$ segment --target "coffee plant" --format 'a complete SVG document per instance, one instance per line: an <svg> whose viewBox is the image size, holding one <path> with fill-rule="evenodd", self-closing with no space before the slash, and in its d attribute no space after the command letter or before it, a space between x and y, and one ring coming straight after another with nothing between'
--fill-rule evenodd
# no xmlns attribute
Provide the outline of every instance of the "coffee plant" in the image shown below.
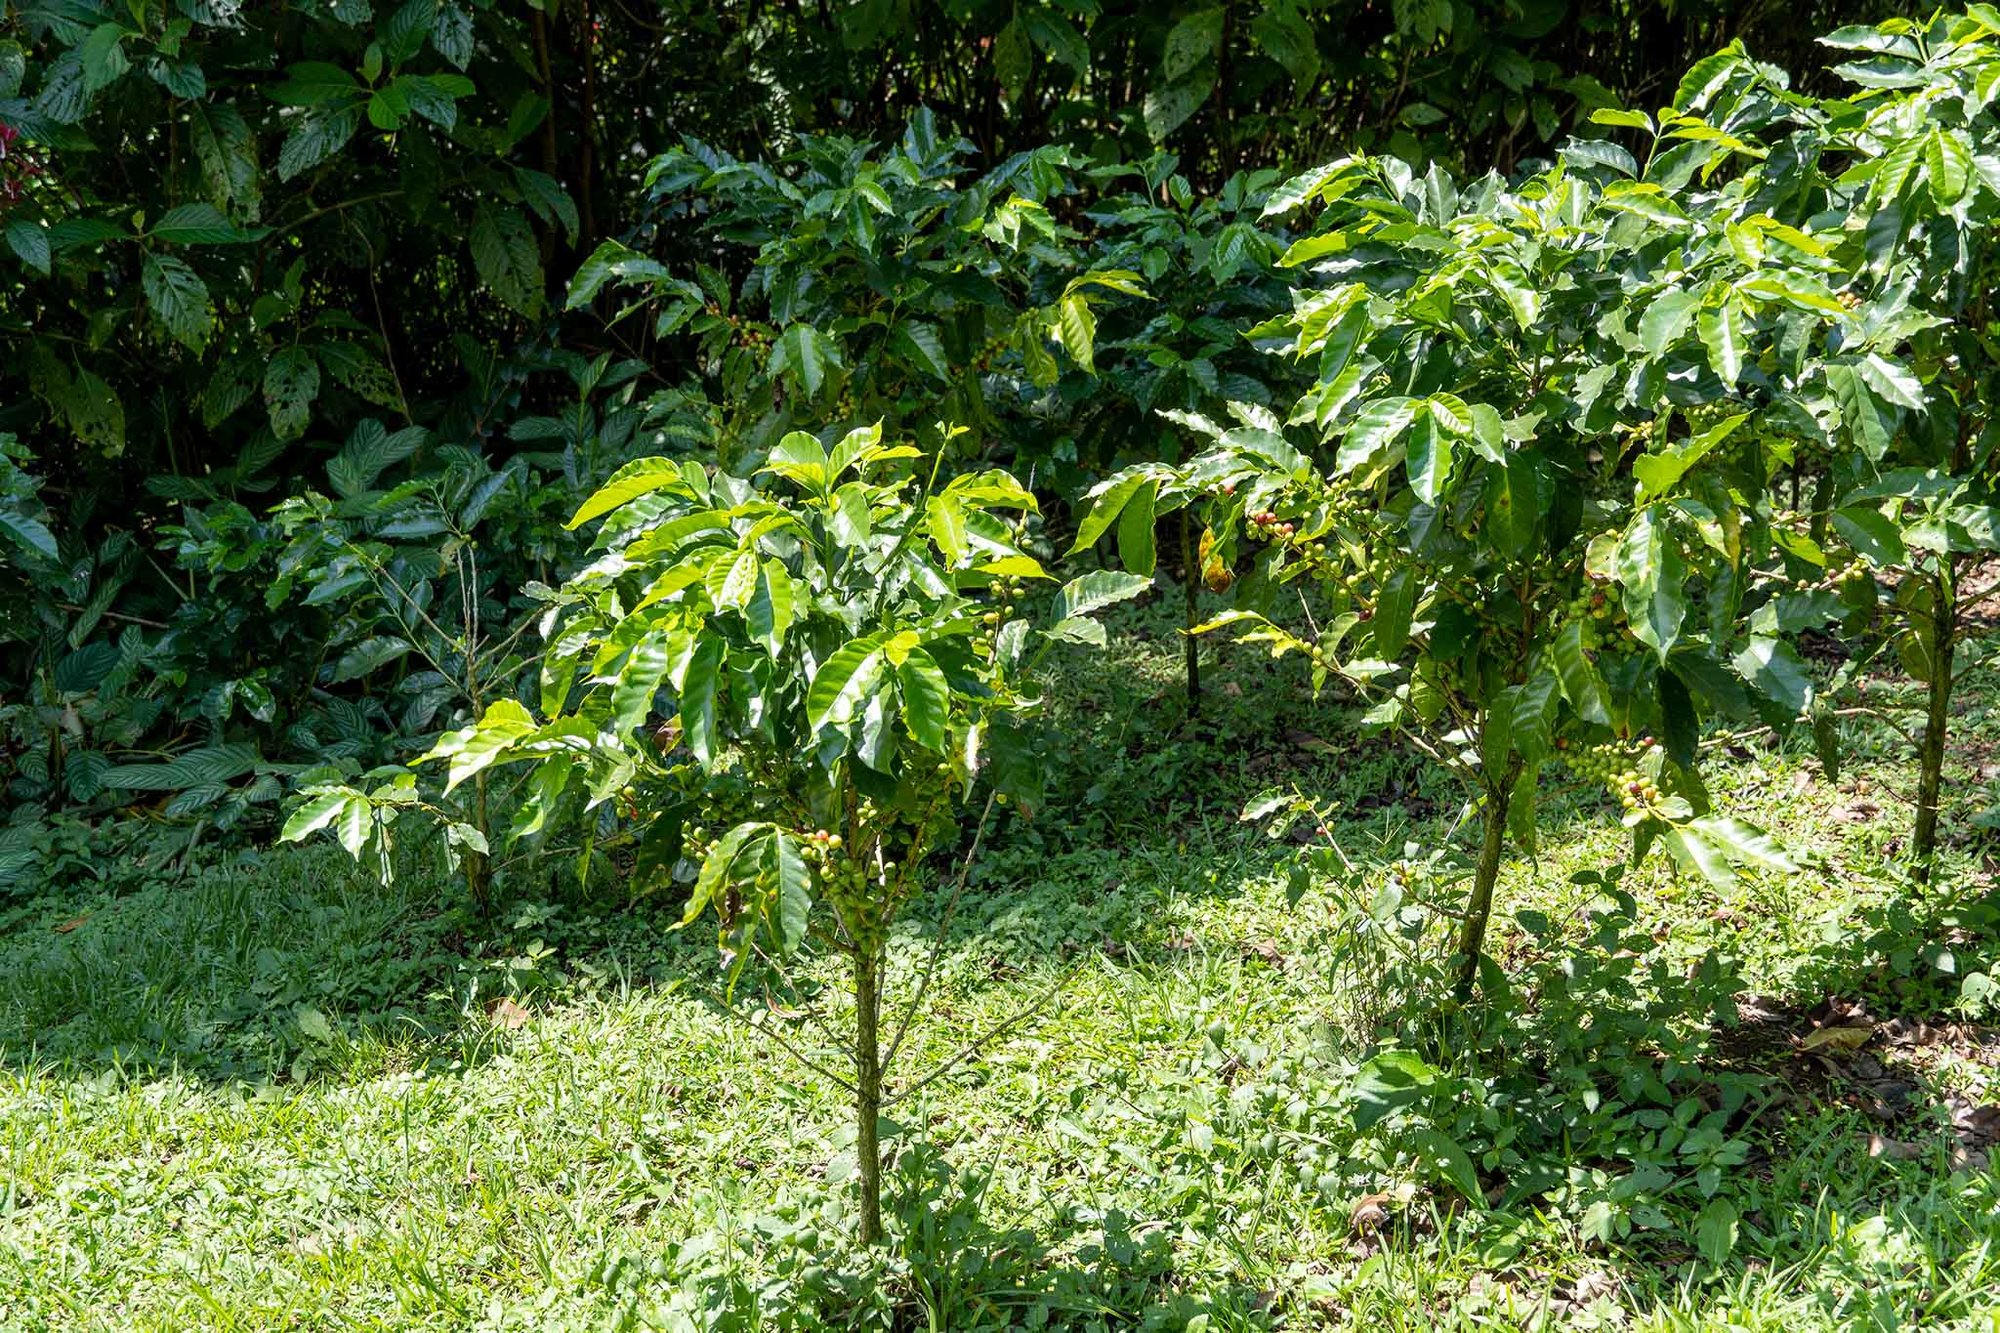
<svg viewBox="0 0 2000 1333"><path fill-rule="evenodd" d="M695 142L657 158L647 170L654 216L631 243L607 241L583 264L569 293L572 308L592 301L609 285L640 289L655 339L679 338L700 393L722 420L715 436L727 467L767 450L800 421L832 420L843 428L883 419L892 430L927 429L940 418L974 423L990 436L1003 420L1020 429L1020 406L1057 382L1061 357L1088 373L1094 366L1099 306L1104 300L1144 296L1136 274L1106 265L1086 272L1076 233L1059 223L1050 205L1070 188L1071 154L1053 147L1019 155L974 178L964 162L971 145L942 137L935 118L923 112L886 152L843 137L811 137L779 161L746 163ZM642 252L672 246L689 216L703 216L714 249L680 270Z"/></svg>
<svg viewBox="0 0 2000 1333"><path fill-rule="evenodd" d="M942 460L907 445L887 445L875 425L848 432L829 449L803 431L785 436L758 471L766 486L689 462L644 458L619 471L575 513L572 526L602 518L594 562L544 597L542 657L534 706L504 697L423 757L447 765L447 793L499 764L522 763L532 774L508 838L537 834L566 803L612 807L639 829L632 874L640 886L672 881L677 865L695 866L684 923L715 915L732 985L754 963L782 961L809 945L847 957L853 974L852 1071L864 1241L880 1239L879 1112L909 1015L884 1044L882 1029L889 935L899 910L930 887L929 854L961 844L973 788L988 781L1003 798L1024 768L1022 719L1039 705L1032 668L1054 643L1103 641L1094 613L1151 585L1136 575L1090 573L1058 589L1038 630L1032 589L1050 577L1026 548L1037 502L1014 478L994 469L937 481ZM407 773L371 791L335 785L311 791L284 831L294 839L328 826L381 864L377 829L419 799Z"/></svg>
<svg viewBox="0 0 2000 1333"><path fill-rule="evenodd" d="M1219 583L1242 554L1257 574L1238 591L1246 603L1208 623L1310 659L1316 687L1336 679L1371 702L1367 721L1394 729L1465 781L1483 831L1460 944L1460 991L1472 988L1507 831L1532 846L1538 788L1551 761L1613 789L1641 854L1657 840L1684 869L1726 882L1732 861L1786 871L1790 860L1765 834L1711 808L1695 768L1705 718L1759 714L1778 724L1812 713L1816 686L1788 637L1821 619L1830 592L1760 579L1776 543L1768 494L1802 435L1845 443L1840 358L1907 374L1874 347L1888 342L1877 304L1830 286L1832 244L1763 210L1768 180L1733 121L1700 118L1708 88L1698 70L1662 119L1618 111L1604 118L1653 140L1645 162L1607 140L1571 144L1562 165L1511 186L1493 176L1461 186L1435 167L1422 174L1394 159L1350 158L1299 178L1275 196L1274 210L1322 201L1320 228L1292 245L1285 262L1315 275L1284 322L1292 356L1318 362L1318 380L1285 417L1240 404L1232 427L1192 413L1177 418L1213 445L1185 468L1141 467L1100 484L1078 545L1117 527L1126 558L1143 564L1154 508L1206 495L1208 564ZM1303 625L1274 620L1276 588L1310 587ZM1325 468L1286 438L1292 430L1326 443L1334 457Z"/></svg>
<svg viewBox="0 0 2000 1333"><path fill-rule="evenodd" d="M1867 300L1856 309L1870 325L1870 342L1894 344L1905 364L1841 350L1826 372L1840 394L1851 447L1826 458L1811 515L1797 514L1786 550L1797 573L1839 586L1862 643L1886 644L1926 691L1912 851L1915 873L1927 878L1934 860L1953 686L1980 657L1979 638L1965 634L1966 607L1980 594L1967 578L2000 547L1994 421L1986 405L2000 389L2000 355L1992 348L1990 290L2000 272L1993 233L2000 218L2000 124L1991 103L2000 86L2000 12L1974 5L1965 12L1840 30L1822 40L1849 59L1834 70L1854 91L1798 108L1797 158L1831 164L1809 183L1825 192L1820 212L1844 290ZM1748 90L1764 86L1769 76L1737 56L1726 72Z"/></svg>

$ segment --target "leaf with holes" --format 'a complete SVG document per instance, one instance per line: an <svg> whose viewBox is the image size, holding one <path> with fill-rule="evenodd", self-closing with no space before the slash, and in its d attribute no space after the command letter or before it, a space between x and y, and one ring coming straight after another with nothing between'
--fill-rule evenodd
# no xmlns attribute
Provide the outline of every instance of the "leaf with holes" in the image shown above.
<svg viewBox="0 0 2000 1333"><path fill-rule="evenodd" d="M484 203L474 213L468 241L475 269L493 295L514 312L530 319L539 317L544 305L544 280L538 245L526 219L518 209Z"/></svg>
<svg viewBox="0 0 2000 1333"><path fill-rule="evenodd" d="M318 364L309 351L301 347L294 346L282 349L269 362L263 380L263 396L273 430L280 439L295 438L303 433L311 418L312 406L318 395L320 384L320 372Z"/></svg>

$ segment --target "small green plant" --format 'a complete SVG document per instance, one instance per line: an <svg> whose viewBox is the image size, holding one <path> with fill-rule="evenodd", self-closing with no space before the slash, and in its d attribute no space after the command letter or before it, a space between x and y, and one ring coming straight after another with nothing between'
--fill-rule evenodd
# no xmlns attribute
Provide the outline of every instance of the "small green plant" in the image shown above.
<svg viewBox="0 0 2000 1333"><path fill-rule="evenodd" d="M1787 549L1791 571L1838 585L1864 645L1889 648L1925 690L1911 856L1914 876L1929 879L1935 858L1954 688L1984 653L1980 635L1967 633L1967 610L1985 593L1974 573L2000 546L2000 467L1990 405L2000 387L2000 356L1993 341L1992 289L2000 273L1993 233L2000 220L2000 121L1991 107L2000 65L2000 13L1976 4L1963 13L1841 29L1820 40L1851 58L1833 71L1855 85L1852 93L1799 108L1796 159L1841 163L1820 207L1839 224L1829 237L1842 278L1877 341L1893 347L1907 367L1860 346L1840 348L1827 365L1853 446L1828 460L1810 517L1797 515ZM1765 92L1768 75L1739 55L1725 69L1752 97Z"/></svg>
<svg viewBox="0 0 2000 1333"><path fill-rule="evenodd" d="M1079 234L1059 222L1053 206L1072 189L1073 153L1056 145L1015 156L980 176L968 172L969 143L946 135L929 111L918 111L894 146L881 147L837 135L805 135L790 153L770 161L742 161L692 140L654 159L645 176L657 209L700 207L728 262L669 264L615 240L602 243L580 266L569 291L570 308L586 307L606 292L639 293L656 337L681 337L697 375L689 389L722 424L713 444L723 464L734 469L759 455L800 422L832 422L837 429L883 420L892 432L922 431L939 419L987 423L989 451L1000 432L1021 433L1025 451L1049 432L1014 408L1056 386L1065 361L1090 378L1097 368L1099 314L1145 293L1137 274L1113 264L1089 264Z"/></svg>
<svg viewBox="0 0 2000 1333"><path fill-rule="evenodd" d="M1827 284L1828 244L1765 213L1754 171L1705 194L1688 188L1694 173L1729 166L1735 151L1693 134L1716 129L1686 110L1606 118L1654 135L1645 164L1608 142L1572 145L1562 165L1511 186L1494 176L1464 184L1387 158L1353 158L1310 172L1274 194L1272 210L1323 202L1320 230L1294 243L1284 263L1317 276L1295 292L1293 313L1261 330L1320 371L1286 418L1256 404L1232 403L1233 423L1170 412L1211 446L1187 466L1139 465L1099 485L1077 535L1079 550L1113 530L1128 567L1151 568L1155 514L1204 504L1211 534L1200 560L1222 576L1246 553L1255 571L1234 609L1207 623L1310 659L1315 688L1337 679L1371 704L1367 716L1463 779L1482 834L1459 943L1459 993L1473 989L1506 839L1532 846L1541 774L1557 761L1616 796L1641 852L1658 840L1687 871L1727 882L1733 861L1786 872L1792 863L1765 834L1711 808L1695 768L1704 722L1722 716L1785 724L1813 711L1816 685L1788 635L1818 618L1831 595L1757 581L1772 551L1770 483L1820 416L1839 422L1841 383L1815 351L1834 343L1849 357L1884 340L1871 302L1840 300ZM1294 443L1287 431L1332 455L1327 465ZM1295 587L1303 624L1275 593Z"/></svg>
<svg viewBox="0 0 2000 1333"><path fill-rule="evenodd" d="M786 435L758 472L770 486L663 458L642 459L622 469L578 510L571 526L603 518L594 561L559 589L547 590L538 707L502 698L423 757L448 764L448 791L505 762L533 767L510 838L537 833L566 802L615 806L640 830L632 873L640 888L670 882L678 865L693 869L684 924L715 916L732 988L753 967L775 966L807 947L847 957L852 973L851 1075L864 1241L881 1238L879 1124L887 1076L927 987L918 981L892 1034L882 1030L889 935L899 910L928 887L928 854L963 842L973 789L987 782L997 802L1030 782L1029 741L1019 722L1039 706L1030 670L1054 643L1104 640L1092 613L1150 587L1150 579L1102 571L1057 591L1047 629L1033 629L1028 589L1049 577L1025 548L1037 502L1016 480L999 470L965 474L942 486L911 471L917 448L883 444L879 426L852 430L829 450L802 431ZM335 786L315 791L284 831L292 839L329 825L355 831L349 849L367 852L380 816L417 802L408 774L372 793Z"/></svg>
<svg viewBox="0 0 2000 1333"><path fill-rule="evenodd" d="M57 543L46 522L47 514L39 496L40 480L26 471L22 464L32 463L32 457L13 435L0 432L0 535L7 539L0 547L0 556L4 556L9 564L54 561L58 555Z"/></svg>

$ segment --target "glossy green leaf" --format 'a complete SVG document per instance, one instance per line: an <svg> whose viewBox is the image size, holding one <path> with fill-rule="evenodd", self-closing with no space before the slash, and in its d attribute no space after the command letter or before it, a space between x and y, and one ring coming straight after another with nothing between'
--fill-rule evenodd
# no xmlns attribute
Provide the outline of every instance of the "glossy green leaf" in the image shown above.
<svg viewBox="0 0 2000 1333"><path fill-rule="evenodd" d="M687 488L678 465L673 459L650 457L635 460L622 466L580 506L564 526L573 530L642 496L664 490L686 493Z"/></svg>
<svg viewBox="0 0 2000 1333"><path fill-rule="evenodd" d="M1782 874L1795 874L1799 867L1776 841L1764 831L1734 817L1718 815L1698 817L1691 821L1689 827L1737 861Z"/></svg>
<svg viewBox="0 0 2000 1333"><path fill-rule="evenodd" d="M1685 827L1668 827L1658 835L1660 843L1667 848L1677 866L1684 872L1695 876L1719 888L1727 888L1735 883L1735 874L1725 853L1695 830Z"/></svg>
<svg viewBox="0 0 2000 1333"><path fill-rule="evenodd" d="M537 729L537 725L524 706L511 699L502 699L491 705L476 724L442 736L417 763L441 759L448 760L447 793L507 755L514 746Z"/></svg>
<svg viewBox="0 0 2000 1333"><path fill-rule="evenodd" d="M844 363L838 346L810 324L795 323L787 326L774 343L768 365L768 373L773 377L789 377L806 398L816 398L830 375L843 368Z"/></svg>
<svg viewBox="0 0 2000 1333"><path fill-rule="evenodd" d="M1416 600L1420 585L1413 571L1408 568L1401 568L1394 571L1383 583L1376 598L1374 614L1371 624L1375 656L1387 661L1394 661L1400 658L1409 641Z"/></svg>
<svg viewBox="0 0 2000 1333"><path fill-rule="evenodd" d="M782 563L774 559L763 561L756 587L745 608L745 616L752 635L774 659L782 652L786 634L797 617L798 595L796 583Z"/></svg>
<svg viewBox="0 0 2000 1333"><path fill-rule="evenodd" d="M1092 546L1114 527L1128 502L1143 490L1149 489L1156 496L1158 483L1150 469L1135 469L1120 474L1097 487L1087 497L1089 506L1078 523L1077 534L1069 553L1074 555Z"/></svg>
<svg viewBox="0 0 2000 1333"><path fill-rule="evenodd" d="M667 677L673 660L675 646L671 635L665 630L653 630L634 644L617 676L611 698L612 725L621 737L647 721L653 709L656 696Z"/></svg>
<svg viewBox="0 0 2000 1333"><path fill-rule="evenodd" d="M1147 479L1120 510L1117 532L1117 542L1121 563L1133 574L1150 578L1154 574L1156 563L1155 528L1156 524L1155 503L1158 487L1157 481Z"/></svg>
<svg viewBox="0 0 2000 1333"><path fill-rule="evenodd" d="M1838 508L1831 515L1831 525L1859 554L1879 568L1897 566L1907 563L1907 554L1898 524L1878 510L1860 505Z"/></svg>
<svg viewBox="0 0 2000 1333"><path fill-rule="evenodd" d="M902 703L902 717L912 739L926 749L943 752L949 744L950 690L944 673L935 660L921 648L912 648L894 668Z"/></svg>
<svg viewBox="0 0 2000 1333"><path fill-rule="evenodd" d="M680 689L678 715L684 738L700 764L706 768L713 767L720 753L717 712L726 648L722 638L706 633L697 642L690 656Z"/></svg>
<svg viewBox="0 0 2000 1333"><path fill-rule="evenodd" d="M1747 350L1748 328L1741 306L1732 294L1718 304L1704 304L1698 309L1696 321L1700 338L1706 351L1710 366L1725 385L1733 386L1741 376Z"/></svg>
<svg viewBox="0 0 2000 1333"><path fill-rule="evenodd" d="M830 456L815 437L805 431L794 431L787 433L772 451L760 471L782 476L811 491L824 493L833 479Z"/></svg>
<svg viewBox="0 0 2000 1333"><path fill-rule="evenodd" d="M1448 418L1432 405L1427 403L1413 422L1409 435L1405 463L1412 490L1424 504L1436 504L1443 493L1451 471L1453 458L1453 436L1444 423Z"/></svg>
<svg viewBox="0 0 2000 1333"><path fill-rule="evenodd" d="M1064 585L1058 596L1053 617L1059 621L1091 615L1111 605L1136 597L1152 588L1152 578L1112 571L1095 571L1072 580Z"/></svg>
<svg viewBox="0 0 2000 1333"><path fill-rule="evenodd" d="M330 826L343 815L351 802L366 805L365 798L348 788L338 787L312 792L288 817L279 834L281 842L299 842L319 830Z"/></svg>
<svg viewBox="0 0 2000 1333"><path fill-rule="evenodd" d="M811 875L795 840L782 830L774 830L767 835L764 857L764 871L770 881L773 906L770 917L779 956L788 956L797 951L806 940L812 902Z"/></svg>
<svg viewBox="0 0 2000 1333"><path fill-rule="evenodd" d="M413 644L398 636L378 636L367 639L344 651L334 666L331 681L337 684L362 678L407 655L413 650Z"/></svg>
<svg viewBox="0 0 2000 1333"><path fill-rule="evenodd" d="M1701 302L1700 292L1683 288L1663 292L1644 306L1639 321L1640 342L1647 355L1660 357L1682 337Z"/></svg>
<svg viewBox="0 0 2000 1333"><path fill-rule="evenodd" d="M1056 325L1063 347L1082 370L1094 374L1096 319L1088 303L1081 296L1067 296L1059 303Z"/></svg>
<svg viewBox="0 0 2000 1333"><path fill-rule="evenodd" d="M1349 427L1339 449L1335 470L1336 475L1343 475L1361 468L1399 440L1415 420L1419 406L1418 400L1400 397L1379 400L1368 405Z"/></svg>
<svg viewBox="0 0 2000 1333"><path fill-rule="evenodd" d="M1738 674L1764 695L1795 715L1804 711L1811 702L1816 688L1810 671L1790 644L1778 639L1761 637L1752 639L1732 660Z"/></svg>
<svg viewBox="0 0 2000 1333"><path fill-rule="evenodd" d="M738 862L752 842L771 830L768 824L749 822L734 826L716 840L705 857L698 873L681 922L683 926L690 924L719 899L738 873Z"/></svg>
<svg viewBox="0 0 2000 1333"><path fill-rule="evenodd" d="M843 726L852 720L862 702L880 683L886 664L882 636L868 635L850 641L820 665L811 680L806 701L808 723L815 732L831 727Z"/></svg>
<svg viewBox="0 0 2000 1333"><path fill-rule="evenodd" d="M1605 726L1610 721L1607 687L1600 672L1583 647L1581 623L1573 621L1563 627L1551 646L1551 659L1564 693L1584 721Z"/></svg>
<svg viewBox="0 0 2000 1333"><path fill-rule="evenodd" d="M1677 640L1686 612L1686 563L1668 525L1657 506L1641 510L1619 541L1614 560L1613 571L1623 590L1623 601L1634 635L1653 650L1663 664Z"/></svg>

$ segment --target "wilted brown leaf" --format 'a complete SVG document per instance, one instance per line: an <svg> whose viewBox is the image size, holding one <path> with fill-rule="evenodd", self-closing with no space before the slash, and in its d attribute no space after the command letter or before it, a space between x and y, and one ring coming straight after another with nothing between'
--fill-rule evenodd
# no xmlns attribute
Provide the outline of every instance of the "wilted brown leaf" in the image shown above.
<svg viewBox="0 0 2000 1333"><path fill-rule="evenodd" d="M1619 1280L1611 1273L1604 1270L1594 1270L1580 1275L1576 1280L1570 1294L1571 1301L1578 1306L1587 1306L1601 1298L1614 1295L1619 1289Z"/></svg>
<svg viewBox="0 0 2000 1333"><path fill-rule="evenodd" d="M1275 968L1282 970L1286 964L1286 958L1275 942L1267 939L1247 942L1241 946L1243 953L1248 956L1254 956Z"/></svg>
<svg viewBox="0 0 2000 1333"><path fill-rule="evenodd" d="M1888 1138L1878 1134L1871 1134L1869 1138L1869 1157L1874 1158L1884 1158L1890 1160L1911 1160L1922 1156L1925 1150L1922 1144Z"/></svg>
<svg viewBox="0 0 2000 1333"><path fill-rule="evenodd" d="M1389 1214L1386 1205L1392 1200L1392 1195L1385 1192L1365 1195L1355 1203L1350 1213L1350 1229L1357 1234L1370 1234L1379 1229L1388 1219Z"/></svg>

